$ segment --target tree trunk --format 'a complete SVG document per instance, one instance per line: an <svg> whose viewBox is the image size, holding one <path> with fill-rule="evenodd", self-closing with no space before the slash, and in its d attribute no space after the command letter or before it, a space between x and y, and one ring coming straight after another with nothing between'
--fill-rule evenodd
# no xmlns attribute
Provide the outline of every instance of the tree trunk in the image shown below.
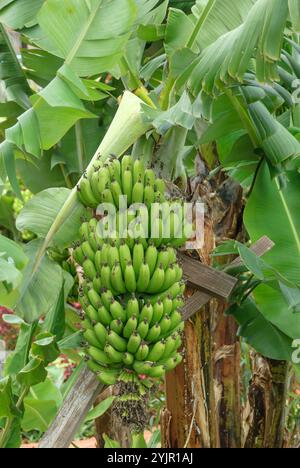
<svg viewBox="0 0 300 468"><path fill-rule="evenodd" d="M170 420L168 438L170 447L184 447L188 440L189 447L196 442L198 447L241 447L240 375L240 347L237 335L237 326L231 317L224 317L225 306L218 304L213 300L194 317L185 328L185 361L180 367L168 374L166 379L167 397L167 413ZM211 264L210 254L214 250L216 237L220 239L231 238L236 239L239 234L242 205L242 190L238 185L221 181L217 181L216 185L218 194L212 196L213 188L205 182L195 189L208 206L209 217L205 223L205 241L203 249L199 253L202 263ZM196 388L200 393L197 399ZM196 403L200 408L195 408Z"/></svg>
<svg viewBox="0 0 300 468"><path fill-rule="evenodd" d="M106 434L111 440L117 440L120 444L122 448L129 448L131 443L131 437L130 432L127 428L120 425L120 423L112 413L111 408L99 418L95 419L95 429L97 444L97 448L104 448L105 442L102 435ZM109 387L108 389L99 396L95 404L96 405L100 404L104 400L113 395L113 387Z"/></svg>
<svg viewBox="0 0 300 468"><path fill-rule="evenodd" d="M237 325L235 321L232 317L224 317L224 306L220 305L217 309L217 326L215 332L216 347L215 351L214 360L215 365L214 372L215 389L217 404L218 431L221 448L241 448L241 415L240 392L241 384L240 369L241 357L239 340L237 337Z"/></svg>
<svg viewBox="0 0 300 468"><path fill-rule="evenodd" d="M249 413L248 417L249 425L247 436L245 442L245 448L283 448L285 420L285 411L287 399L288 377L288 363L284 361L277 361L265 359L259 355L255 355L253 359L253 376L249 391Z"/></svg>

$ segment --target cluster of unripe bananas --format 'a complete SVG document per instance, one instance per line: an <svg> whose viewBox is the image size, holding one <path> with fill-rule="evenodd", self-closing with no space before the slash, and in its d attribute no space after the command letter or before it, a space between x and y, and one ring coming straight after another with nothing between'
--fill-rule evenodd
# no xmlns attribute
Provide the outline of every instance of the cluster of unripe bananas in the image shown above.
<svg viewBox="0 0 300 468"><path fill-rule="evenodd" d="M185 242L186 237L176 238L178 221L173 215L172 219L171 238L158 238L152 239L146 235L135 239L129 236L121 237L117 232L113 238L102 238L98 217L94 214L91 219L83 221L80 230L80 241L75 246L73 255L77 263L82 267L84 279L80 291L80 300L84 313L82 324L86 344L87 363L90 369L95 372L102 383L110 385L117 382L124 369L133 375L143 375L153 378L162 377L166 371L174 369L183 359L178 351L181 345L181 336L183 324L180 308L185 304L183 295L185 288L182 269L178 263L176 251L172 245L179 246ZM121 161L113 157L105 163L97 162L94 167L94 171L83 179L78 190L80 200L85 206L94 209L101 203L111 203L119 210L119 198L126 194L129 211L131 203L144 203L150 213L153 202L165 202L165 185L161 179L157 179L153 170L144 168L143 163L125 155Z"/></svg>

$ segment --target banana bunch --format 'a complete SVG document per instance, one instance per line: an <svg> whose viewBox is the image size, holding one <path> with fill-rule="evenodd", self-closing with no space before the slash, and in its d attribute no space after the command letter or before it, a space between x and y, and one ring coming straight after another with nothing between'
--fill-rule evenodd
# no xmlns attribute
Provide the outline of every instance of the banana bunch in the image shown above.
<svg viewBox="0 0 300 468"><path fill-rule="evenodd" d="M143 162L138 159L134 161L131 156L124 156L121 163L119 159L111 157L112 158L103 164L99 159L94 165L94 171L90 174L85 176L78 187L79 200L86 206L91 208L95 208L101 203L109 203L114 204L119 210L120 206L120 196L127 196L127 206L137 203L143 203L149 207L155 202L162 203L165 199L165 185L163 179L157 179L153 170L144 167Z"/></svg>
<svg viewBox="0 0 300 468"><path fill-rule="evenodd" d="M53 249L49 249L48 254L51 259L52 260L61 266L62 269L68 273L73 277L74 283L72 288L69 294L68 300L71 302L78 302L78 294L79 282L75 260L71 257L68 249L60 250L52 248Z"/></svg>
<svg viewBox="0 0 300 468"><path fill-rule="evenodd" d="M129 297L123 296L117 300L109 289L103 289L98 293L93 289L91 284L86 284L82 289L81 303L86 315L82 324L84 332L84 337L87 343L87 353L89 357L88 365L90 369L97 373L101 381L107 384L114 383L117 379L121 368L133 370L138 374L144 374L150 377L161 377L165 372L174 368L182 359L178 351L181 345L181 333L183 329L183 324L180 309L184 304L184 300L181 294L184 290L184 284L175 282L171 291L163 299L152 303L150 298L138 298L134 293Z"/></svg>
<svg viewBox="0 0 300 468"><path fill-rule="evenodd" d="M180 310L184 304L184 292L183 271L177 260L176 248L184 243L186 238L177 238L176 234L182 221L176 213L170 211L153 218L158 221L158 237L151 237L151 233L145 232L137 238L115 236L105 240L99 227L99 220L96 216L83 220L80 230L80 241L74 245L73 254L74 260L82 267L83 279L80 289L80 301L84 314L82 322L83 333L86 343L87 364L103 384L111 385L125 379L124 372L136 376L144 375L150 378L161 378L166 372L175 368L183 358L178 351L181 346L181 335L184 327ZM111 202L119 209L118 200L121 195L127 195L127 215L131 203L145 203L150 216L152 211L152 203L157 201L165 202L165 183L156 177L152 169L145 169L142 163L125 155L121 161L113 158L106 163L96 163L93 173L83 179L78 190L80 200L89 208L94 208L103 202ZM170 232L164 236L163 224L170 220ZM121 211L118 210L117 224L121 222Z"/></svg>
<svg viewBox="0 0 300 468"><path fill-rule="evenodd" d="M86 280L92 282L94 288L98 293L101 288L107 288L116 296L127 293L152 294L162 293L169 290L174 284L181 281L183 276L182 269L176 260L176 251L171 247L164 247L159 250L150 242L148 246L141 241L136 241L132 249L126 242L122 241L119 247L114 241L110 242L108 241L96 250L94 250L88 241L84 241L81 245L76 248L74 255L78 264L82 266L84 274Z"/></svg>

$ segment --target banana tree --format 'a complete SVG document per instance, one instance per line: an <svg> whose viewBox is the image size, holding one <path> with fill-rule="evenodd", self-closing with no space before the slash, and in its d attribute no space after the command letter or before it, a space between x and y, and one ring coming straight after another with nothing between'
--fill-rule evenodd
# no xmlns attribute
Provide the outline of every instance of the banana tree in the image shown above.
<svg viewBox="0 0 300 468"><path fill-rule="evenodd" d="M194 2L147 0L65 0L42 0L22 3L13 0L0 2L1 41L1 130L3 135L0 152L1 207L13 193L22 200L20 181L34 194L16 220L17 231L28 230L34 234L34 240L22 246L26 262L14 263L0 283L1 304L11 307L28 324L34 324L42 317L57 317L57 305L63 291L66 303L72 286L72 277L49 255L50 249L63 250L76 240L84 209L77 199L76 186L85 173L91 173L96 159L122 155L128 150L154 167L181 197L204 201L208 207L205 248L198 252L200 261L221 268L226 268L228 255L241 254L246 267L239 274L241 296L234 297L226 316L224 307L213 304L202 311L186 326L186 363L167 378L167 389L177 386L178 394L183 395L189 375L196 375L196 387L203 392L180 409L173 422L184 426L180 439L164 434L163 438L181 446L242 446L245 441L240 414L240 342L250 345L268 359L277 360L284 369L292 358L292 342L300 336L299 315L295 314L299 304L299 229L296 211L300 145L298 115L299 104L293 98L295 80L299 77L299 45L300 13L297 1L255 0L198 0ZM215 246L228 239L253 242L267 234L277 245L262 264L232 243L213 255ZM188 345L191 341L198 343L197 353L191 353ZM21 47L15 48L12 31L17 32ZM168 393L169 410L174 410L171 389ZM201 428L202 440L196 437L197 425ZM5 261L12 256L4 245ZM10 236L18 240L12 230L8 230ZM249 445L257 444L258 434L253 440ZM72 314L66 313L67 324Z"/></svg>

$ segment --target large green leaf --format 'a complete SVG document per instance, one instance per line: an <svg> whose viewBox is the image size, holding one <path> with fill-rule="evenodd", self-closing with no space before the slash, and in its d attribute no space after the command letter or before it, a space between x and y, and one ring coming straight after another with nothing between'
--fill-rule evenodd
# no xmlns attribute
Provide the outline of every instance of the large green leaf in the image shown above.
<svg viewBox="0 0 300 468"><path fill-rule="evenodd" d="M5 237L0 234L0 253L5 253L6 258L12 258L16 266L20 270L24 268L27 262L27 259L21 246L6 237Z"/></svg>
<svg viewBox="0 0 300 468"><path fill-rule="evenodd" d="M42 382L47 378L47 372L45 368L43 360L39 358L32 358L24 368L18 373L17 377L17 381L24 387L29 388Z"/></svg>
<svg viewBox="0 0 300 468"><path fill-rule="evenodd" d="M22 29L25 25L35 23L36 19L36 14L40 9L45 0L0 0L0 22L4 23L14 29Z"/></svg>
<svg viewBox="0 0 300 468"><path fill-rule="evenodd" d="M22 175L22 180L25 186L34 194L41 192L46 189L57 187L66 187L66 181L62 167L59 163L52 168L51 165L51 154L48 152L44 152L43 156L40 160L28 155L24 158L16 160L16 168L18 174Z"/></svg>
<svg viewBox="0 0 300 468"><path fill-rule="evenodd" d="M290 14L294 29L299 33L300 31L300 5L298 0L289 0L289 4Z"/></svg>
<svg viewBox="0 0 300 468"><path fill-rule="evenodd" d="M116 397L114 396L110 396L112 397L109 397L104 400L89 412L85 420L86 422L91 421L100 417L104 414L106 413L113 403Z"/></svg>
<svg viewBox="0 0 300 468"><path fill-rule="evenodd" d="M0 55L1 59L0 68L0 77L2 85L1 94L1 102L8 102L13 101L18 105L15 109L14 116L19 109L19 113L22 109L27 109L30 105L28 97L30 93L30 89L12 44L9 34L2 23L0 23ZM10 117L3 107L2 106L3 117ZM0 22L1 20L1 13L0 15Z"/></svg>
<svg viewBox="0 0 300 468"><path fill-rule="evenodd" d="M36 255L43 241L36 240L27 244L25 252L29 258L29 262L24 272L24 278L20 288L19 295L15 308L16 312L28 322L32 322L41 316L45 316L50 309L57 303L63 280L63 273L60 267L45 256L39 265L39 268L34 268Z"/></svg>
<svg viewBox="0 0 300 468"><path fill-rule="evenodd" d="M288 173L288 179L284 188L276 178L272 180L267 164L264 164L259 172L254 189L246 207L244 221L253 242L257 240L264 235L268 235L275 243L275 247L265 256L265 260L289 280L300 285L300 244L299 201L299 191L300 175L296 173ZM254 294L263 315L287 335L294 338L299 337L300 331L300 314L293 314L283 296L281 292L266 286L260 286Z"/></svg>
<svg viewBox="0 0 300 468"><path fill-rule="evenodd" d="M70 67L80 76L87 76L106 71L117 63L123 51L129 36L130 30L136 15L136 9L134 0L92 0L88 1L76 0L48 0L43 6L38 15L38 22L43 34L48 39L48 52L63 58Z"/></svg>
<svg viewBox="0 0 300 468"><path fill-rule="evenodd" d="M234 81L242 82L253 56L256 60L257 75L262 82L272 82L278 78L276 64L280 58L284 30L289 13L287 0L280 2L276 0L258 0L251 9L244 23L231 31L221 36L204 50L193 66L194 70L189 78L189 85L194 94L198 94L202 87L207 93L213 93Z"/></svg>
<svg viewBox="0 0 300 468"><path fill-rule="evenodd" d="M36 430L45 431L54 417L62 402L62 394L55 384L48 378L43 383L33 386L24 401L24 407L25 411L22 420L22 428L26 431Z"/></svg>
<svg viewBox="0 0 300 468"><path fill-rule="evenodd" d="M23 322L20 326L18 338L15 350L9 357L6 363L5 368L6 374L14 376L26 365L28 358L32 340L34 334L36 329L37 324L28 324Z"/></svg>
<svg viewBox="0 0 300 468"><path fill-rule="evenodd" d="M282 333L279 329L266 319L260 309L256 306L255 302L248 298L241 306L234 305L229 309L227 313L234 316L240 325L239 334L241 336L253 347L260 353L269 358L279 360L291 360L292 348L292 340Z"/></svg>
<svg viewBox="0 0 300 468"><path fill-rule="evenodd" d="M243 23L252 7L257 0L197 0L196 3L192 9L192 11L197 20L197 25L195 33L195 39L201 49L205 48L221 36L234 29Z"/></svg>
<svg viewBox="0 0 300 468"><path fill-rule="evenodd" d="M8 417L12 416L13 398L11 377L7 377L1 380L0 381L0 419Z"/></svg>
<svg viewBox="0 0 300 468"><path fill-rule="evenodd" d="M29 201L25 206L17 219L16 225L20 231L29 230L34 233L40 238L45 238L52 224L69 196L71 191L65 188L52 188L44 191L38 194ZM81 223L80 219L84 214L84 208L78 201L69 215L63 222L53 239L53 245L62 248L69 246L72 242L78 238L78 234Z"/></svg>

